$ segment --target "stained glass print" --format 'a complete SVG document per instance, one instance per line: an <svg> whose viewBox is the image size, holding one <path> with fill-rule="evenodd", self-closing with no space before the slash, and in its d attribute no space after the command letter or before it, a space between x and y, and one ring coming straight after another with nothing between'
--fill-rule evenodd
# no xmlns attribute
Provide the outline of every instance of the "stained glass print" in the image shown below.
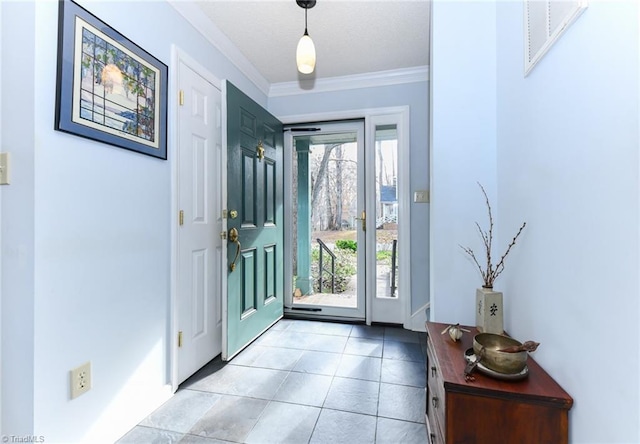
<svg viewBox="0 0 640 444"><path fill-rule="evenodd" d="M155 117L157 113L157 105L158 73L151 67L143 63L134 55L86 23L80 21L83 26L78 26L75 32L81 32L81 59L79 90L79 106L75 103L75 120L80 119L83 124L152 146L157 148L158 126Z"/></svg>

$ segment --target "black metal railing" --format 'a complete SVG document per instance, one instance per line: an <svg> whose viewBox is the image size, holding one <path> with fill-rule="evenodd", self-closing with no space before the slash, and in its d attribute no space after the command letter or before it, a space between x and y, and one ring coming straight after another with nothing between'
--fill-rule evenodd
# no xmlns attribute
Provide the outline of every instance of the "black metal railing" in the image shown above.
<svg viewBox="0 0 640 444"><path fill-rule="evenodd" d="M392 244L391 269L391 284L390 293L391 297L396 297L396 292L397 288L396 283L396 271L397 265L396 267L397 259L397 239L394 239Z"/></svg>
<svg viewBox="0 0 640 444"><path fill-rule="evenodd" d="M331 289L331 293L335 294L335 265L336 257L335 255L322 240L318 238L317 241L320 247L319 252L319 277L318 279L319 293L323 292L324 281L323 277L325 272L330 275ZM329 255L331 263L330 265L330 269L326 269L324 265L324 251Z"/></svg>

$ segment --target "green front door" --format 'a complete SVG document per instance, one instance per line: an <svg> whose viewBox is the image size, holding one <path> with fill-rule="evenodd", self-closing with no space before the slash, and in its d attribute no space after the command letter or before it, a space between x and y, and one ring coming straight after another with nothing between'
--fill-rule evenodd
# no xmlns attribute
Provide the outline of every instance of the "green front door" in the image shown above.
<svg viewBox="0 0 640 444"><path fill-rule="evenodd" d="M283 316L283 148L283 126L279 121L228 81L226 85L227 105L227 238L228 246L226 318L226 340L223 345L223 359L229 359Z"/></svg>

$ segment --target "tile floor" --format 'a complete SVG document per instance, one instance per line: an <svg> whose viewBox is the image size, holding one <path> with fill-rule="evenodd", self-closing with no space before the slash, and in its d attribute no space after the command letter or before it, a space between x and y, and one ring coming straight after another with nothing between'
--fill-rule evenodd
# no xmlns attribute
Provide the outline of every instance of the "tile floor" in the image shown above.
<svg viewBox="0 0 640 444"><path fill-rule="evenodd" d="M328 443L335 444L378 443L407 444L428 442L424 420L425 398L425 334L396 328L282 319L228 364L216 358L182 384L173 397L119 440L118 443L197 443L202 444L225 443Z"/></svg>

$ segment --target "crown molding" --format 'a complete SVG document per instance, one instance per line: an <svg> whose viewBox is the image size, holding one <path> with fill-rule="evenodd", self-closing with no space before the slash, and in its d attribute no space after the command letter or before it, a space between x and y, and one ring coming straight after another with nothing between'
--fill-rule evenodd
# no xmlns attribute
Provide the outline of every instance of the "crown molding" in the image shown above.
<svg viewBox="0 0 640 444"><path fill-rule="evenodd" d="M267 96L270 89L270 83L260 73L251 62L247 59L218 27L208 19L194 3L177 0L168 0L168 3L214 46L238 68L253 84Z"/></svg>
<svg viewBox="0 0 640 444"><path fill-rule="evenodd" d="M268 95L268 98L312 93L338 91L361 88L387 86L407 83L424 82L429 81L429 66L419 66L416 67L374 72L362 74L346 76L341 76L318 79L314 81L302 81L284 82L271 84Z"/></svg>

